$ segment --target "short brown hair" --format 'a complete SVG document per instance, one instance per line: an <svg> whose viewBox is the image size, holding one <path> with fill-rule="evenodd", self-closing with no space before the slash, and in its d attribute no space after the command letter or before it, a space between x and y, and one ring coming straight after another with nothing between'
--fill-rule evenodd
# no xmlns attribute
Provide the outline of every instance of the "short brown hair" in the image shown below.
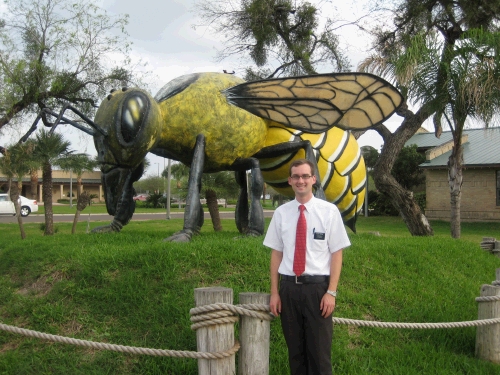
<svg viewBox="0 0 500 375"><path fill-rule="evenodd" d="M291 176L291 171L293 167L297 167L304 164L308 164L310 167L312 177L313 176L315 175L314 170L314 164L310 161L306 159L297 159L292 162L289 167L289 176Z"/></svg>

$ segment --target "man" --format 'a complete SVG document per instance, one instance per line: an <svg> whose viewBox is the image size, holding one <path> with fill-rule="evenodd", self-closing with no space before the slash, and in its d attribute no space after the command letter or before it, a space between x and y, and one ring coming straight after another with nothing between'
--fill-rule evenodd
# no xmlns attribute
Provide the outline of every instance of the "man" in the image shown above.
<svg viewBox="0 0 500 375"><path fill-rule="evenodd" d="M313 164L309 160L301 159L295 161L290 165L288 182L295 193L295 200L277 208L274 214L264 241L264 245L272 248L270 270L271 286L270 311L276 316L281 315L281 322L289 354L289 362L292 375L332 375L331 356L331 345L333 333L333 325L331 316L335 307L337 287L341 271L342 261L342 250L350 244L339 210L335 205L314 197L312 188L316 181Z"/></svg>

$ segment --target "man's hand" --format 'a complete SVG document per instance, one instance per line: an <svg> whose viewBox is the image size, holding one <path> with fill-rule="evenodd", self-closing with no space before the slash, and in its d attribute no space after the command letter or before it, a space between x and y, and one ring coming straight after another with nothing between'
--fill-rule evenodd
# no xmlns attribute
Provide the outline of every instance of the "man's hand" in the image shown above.
<svg viewBox="0 0 500 375"><path fill-rule="evenodd" d="M278 293L274 293L276 294L271 294L270 303L270 312L275 316L279 316L279 315L281 312L281 301L280 297Z"/></svg>
<svg viewBox="0 0 500 375"><path fill-rule="evenodd" d="M332 314L335 308L336 300L336 298L331 295L327 293L326 292L322 299L320 305L320 309L322 312L322 317L326 318L327 317ZM271 299L272 301L272 296Z"/></svg>

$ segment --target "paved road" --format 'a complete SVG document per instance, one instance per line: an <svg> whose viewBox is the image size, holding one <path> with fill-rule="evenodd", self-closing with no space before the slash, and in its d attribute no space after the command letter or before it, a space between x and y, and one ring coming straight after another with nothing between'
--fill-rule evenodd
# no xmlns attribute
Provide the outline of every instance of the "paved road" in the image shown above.
<svg viewBox="0 0 500 375"><path fill-rule="evenodd" d="M132 221L151 220L157 220L166 219L166 213L137 213L132 216ZM23 218L23 223L44 223L44 214L30 214L29 216ZM95 222L99 221L108 222L112 221L113 217L107 214L90 214L90 221ZM54 214L54 222L73 222L74 216L73 214ZM0 215L0 223L17 223L17 220L15 216L7 215ZM221 219L230 219L234 218L234 211L229 212L225 211L221 211L220 214ZM183 218L184 214L183 212L171 212L171 219ZM88 220L89 213L82 212L79 221L84 222ZM264 210L264 217L272 217L274 211L268 210ZM205 219L210 219L209 213L205 211Z"/></svg>

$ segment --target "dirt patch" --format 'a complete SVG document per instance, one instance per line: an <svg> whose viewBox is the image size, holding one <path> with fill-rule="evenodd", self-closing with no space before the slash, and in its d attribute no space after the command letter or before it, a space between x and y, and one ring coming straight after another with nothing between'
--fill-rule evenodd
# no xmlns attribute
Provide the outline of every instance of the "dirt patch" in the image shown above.
<svg viewBox="0 0 500 375"><path fill-rule="evenodd" d="M83 325L74 320L71 320L63 325L61 328L62 335L73 337L81 331L83 327Z"/></svg>
<svg viewBox="0 0 500 375"><path fill-rule="evenodd" d="M11 351L16 350L19 346L21 342L20 340L12 340L8 342L1 346L0 347L0 353L8 352Z"/></svg>
<svg viewBox="0 0 500 375"><path fill-rule="evenodd" d="M17 293L23 295L33 295L37 297L41 297L47 295L51 290L54 284L66 278L63 273L59 271L55 271L50 275L46 276L42 276L35 281L35 282L30 285L26 285L21 288L17 290Z"/></svg>

